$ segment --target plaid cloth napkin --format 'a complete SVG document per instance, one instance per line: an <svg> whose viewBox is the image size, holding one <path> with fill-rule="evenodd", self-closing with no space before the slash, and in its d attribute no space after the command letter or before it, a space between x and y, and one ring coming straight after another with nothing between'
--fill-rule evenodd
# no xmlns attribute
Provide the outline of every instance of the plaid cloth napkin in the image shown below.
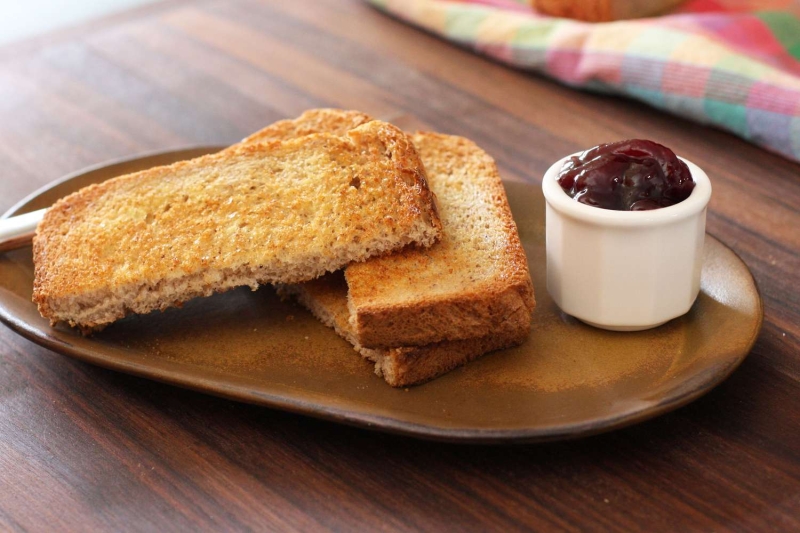
<svg viewBox="0 0 800 533"><path fill-rule="evenodd" d="M537 15L524 0L368 0L380 9L438 35L501 61L550 76L573 87L626 95L681 116L719 127L796 161L800 161L800 4L795 0L692 0L668 15L654 18L595 24Z"/></svg>

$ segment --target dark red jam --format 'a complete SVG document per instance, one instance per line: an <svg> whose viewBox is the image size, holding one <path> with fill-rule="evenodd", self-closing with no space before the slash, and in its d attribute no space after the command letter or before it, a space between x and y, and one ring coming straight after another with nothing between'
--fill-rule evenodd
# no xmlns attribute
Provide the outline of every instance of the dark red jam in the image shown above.
<svg viewBox="0 0 800 533"><path fill-rule="evenodd" d="M691 193L695 185L688 167L669 148L648 140L634 139L599 145L570 158L563 166L557 179L563 190L578 202L604 209L634 211L648 210L671 206L685 200Z"/></svg>

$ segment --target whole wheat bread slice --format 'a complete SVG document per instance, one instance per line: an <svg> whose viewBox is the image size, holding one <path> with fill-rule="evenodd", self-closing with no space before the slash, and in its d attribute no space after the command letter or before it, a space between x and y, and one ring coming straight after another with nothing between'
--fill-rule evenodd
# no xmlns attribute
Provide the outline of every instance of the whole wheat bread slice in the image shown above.
<svg viewBox="0 0 800 533"><path fill-rule="evenodd" d="M35 276L33 298L44 317L88 330L101 327L130 313L144 313L242 285L255 287L262 283L291 283L311 279L350 263L413 243L430 246L440 233L440 224L419 157L408 137L392 125L372 120L342 135L326 133L245 146L192 160L116 178L81 190L61 200L48 210L34 237Z"/></svg>
<svg viewBox="0 0 800 533"><path fill-rule="evenodd" d="M417 133L412 138L427 170L429 186L438 199L439 213L444 229L440 241L430 248L422 251L411 248L386 256L347 266L346 274L353 335L360 345L372 348L425 345L433 342L483 337L505 322L505 317L524 307L531 312L535 304L527 262L494 160L474 143L462 137L430 133ZM330 109L309 110L296 119L280 121L245 139L244 144L306 135L321 131L342 132L371 120L369 116L359 112Z"/></svg>
<svg viewBox="0 0 800 533"><path fill-rule="evenodd" d="M285 296L293 296L319 319L349 341L365 357L375 362L375 371L393 386L406 386L435 378L490 351L521 344L529 334L531 313L535 304L527 263L494 161L471 141L460 137L423 133L412 137L427 167L429 184L437 194L443 228L441 241L426 250L408 248L394 255L371 259L359 265L351 264L345 270L347 284L341 273L333 273L307 283L279 286L278 291ZM294 120L279 122L248 138L247 143L258 137L271 139L328 130L338 131L371 118L360 113L335 110L313 110ZM357 318L350 281L351 277L363 293L368 286L375 298L385 304L384 323L375 325L378 320L368 305L363 315L379 331L389 348L365 348L356 330ZM411 332L420 344L427 338L436 339L422 345L403 345L401 339L409 338ZM399 324L392 321L398 315L403 319ZM437 335L440 330L448 336Z"/></svg>
<svg viewBox="0 0 800 533"><path fill-rule="evenodd" d="M474 143L462 137L432 133L417 133L411 137L426 167L429 185L436 196L443 229L440 241L428 249L407 248L399 252L348 266L345 271L352 332L359 345L369 348L421 346L436 342L481 338L492 334L505 325L510 317L529 315L536 306L527 261L494 160Z"/></svg>
<svg viewBox="0 0 800 533"><path fill-rule="evenodd" d="M293 297L323 323L352 344L361 355L374 363L375 373L395 388L423 383L440 376L489 352L518 345L527 338L530 328L530 312L524 308L519 308L502 322L493 333L479 338L437 342L423 346L398 347L387 349L367 349L358 343L350 322L350 313L347 303L347 286L342 271L328 274L320 278L304 283L278 286L278 291L282 296Z"/></svg>

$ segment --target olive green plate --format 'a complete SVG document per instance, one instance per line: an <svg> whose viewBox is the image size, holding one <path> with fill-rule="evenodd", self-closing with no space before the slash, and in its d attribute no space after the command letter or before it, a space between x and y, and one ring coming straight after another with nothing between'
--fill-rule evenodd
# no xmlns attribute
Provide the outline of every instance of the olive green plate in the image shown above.
<svg viewBox="0 0 800 533"><path fill-rule="evenodd" d="M270 287L254 292L244 288L187 303L182 309L127 318L88 339L65 327L51 328L31 302L33 271L30 247L0 255L0 317L9 327L42 346L86 362L212 394L340 422L431 439L468 442L543 441L594 434L644 420L691 402L721 382L743 361L758 335L763 315L761 300L752 276L743 262L717 239L707 236L701 293L690 313L654 330L632 333L609 332L589 327L561 313L545 291L544 203L539 186L508 182L506 187L530 264L537 300L531 335L523 346L490 354L429 383L407 389L395 389L384 383L348 344L298 306L280 301ZM202 148L147 156L99 167L72 175L23 201L8 214L47 207L57 199L81 187L125 173L196 156L211 150Z"/></svg>

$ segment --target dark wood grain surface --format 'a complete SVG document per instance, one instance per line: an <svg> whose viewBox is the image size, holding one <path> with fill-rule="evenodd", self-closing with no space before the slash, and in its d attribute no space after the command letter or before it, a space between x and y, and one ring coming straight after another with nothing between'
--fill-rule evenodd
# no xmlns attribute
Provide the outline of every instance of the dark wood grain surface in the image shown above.
<svg viewBox="0 0 800 533"><path fill-rule="evenodd" d="M766 322L752 354L734 375L712 393L679 411L622 431L574 442L506 447L445 445L374 433L210 397L92 367L42 349L0 326L0 530L148 531L229 530L451 530L786 531L800 529L800 166L724 133L666 115L625 100L582 93L495 64L403 25L353 0L166 2L0 49L0 212L45 183L85 166L128 155L196 144L231 143L272 121L318 106L356 108L382 118L471 137L496 157L505 179L538 181L549 164L566 153L625 136L657 139L706 169L715 185L707 229L735 250L751 268L764 296Z"/></svg>

